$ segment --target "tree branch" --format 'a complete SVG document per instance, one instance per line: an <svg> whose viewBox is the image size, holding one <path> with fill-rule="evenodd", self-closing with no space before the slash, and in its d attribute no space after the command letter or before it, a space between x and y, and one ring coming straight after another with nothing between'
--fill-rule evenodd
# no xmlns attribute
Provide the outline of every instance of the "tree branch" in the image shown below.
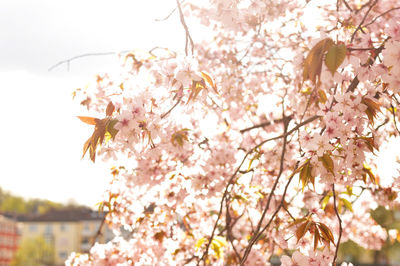
<svg viewBox="0 0 400 266"><path fill-rule="evenodd" d="M400 7L395 7L397 8L393 8L386 11L376 17L370 22L368 24L364 25L366 27L372 24L378 19L383 16L384 16L392 11L400 9Z"/></svg>
<svg viewBox="0 0 400 266"><path fill-rule="evenodd" d="M361 22L359 24L356 29L353 33L351 37L351 39L350 43L352 43L356 34L358 31L359 30L363 31L361 27L362 25L365 21L370 11L372 10L373 6L375 6L378 1L379 0L375 0L370 6L363 18Z"/></svg>
<svg viewBox="0 0 400 266"><path fill-rule="evenodd" d="M339 225L339 234L338 239L336 244L336 248L333 260L332 265L336 265L336 261L339 248L341 238L342 234L342 221L339 214L337 209L336 200L335 186L336 185L332 184L332 188L334 203L334 208L336 215L338 219Z"/></svg>
<svg viewBox="0 0 400 266"><path fill-rule="evenodd" d="M193 56L194 50L194 44L191 36L187 25L185 21L184 17L179 0L176 0L178 9L179 11L180 19L181 23L184 28L186 36L185 47L185 53L187 57L188 55L188 44L190 40L191 49L191 53Z"/></svg>
<svg viewBox="0 0 400 266"><path fill-rule="evenodd" d="M256 125L246 128L240 130L240 133L244 133L253 129L255 129L261 127L265 127L270 125L274 123L278 123L285 122L285 120L292 119L293 117L293 115L289 115L291 116L285 116L284 118L276 119L272 121L266 121Z"/></svg>
<svg viewBox="0 0 400 266"><path fill-rule="evenodd" d="M211 242L215 234L216 229L221 216L224 205L225 198L227 197L228 191L229 188L237 174L247 158L252 152L260 147L266 143L270 141L276 140L285 137L289 135L303 126L321 117L317 115L314 115L296 126L292 129L286 133L272 138L267 139L263 141L249 150L245 155L238 167L237 167L235 171L231 176L225 188L220 204L220 208L218 213L217 220L215 221L213 229L206 247L205 251L200 259L197 264L198 265L207 257L209 248L211 244Z"/></svg>

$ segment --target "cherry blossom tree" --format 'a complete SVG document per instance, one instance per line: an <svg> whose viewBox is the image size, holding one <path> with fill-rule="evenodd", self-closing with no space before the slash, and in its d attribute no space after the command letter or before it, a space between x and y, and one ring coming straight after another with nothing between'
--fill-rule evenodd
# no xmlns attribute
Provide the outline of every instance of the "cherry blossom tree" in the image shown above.
<svg viewBox="0 0 400 266"><path fill-rule="evenodd" d="M78 117L84 122L94 126L93 133L84 145L84 151L94 163L98 157L114 162L110 177L111 181L100 208L108 213L105 220L119 236L109 243L94 245L88 254L72 254L66 264L78 265L269 265L272 255L281 255L281 265L336 265L340 242L351 240L366 248L379 250L388 237L388 233L371 218L370 211L379 205L390 209L399 204L400 176L379 176L376 160L380 148L399 136L400 48L400 3L395 0L255 0L178 1L175 13L179 17L186 34L185 50L181 52L157 47L148 52L120 54L121 68L118 74L101 74L87 89L75 91L75 97L94 114L102 113L102 117ZM196 41L196 33L191 25L204 28L205 36L202 41Z"/></svg>

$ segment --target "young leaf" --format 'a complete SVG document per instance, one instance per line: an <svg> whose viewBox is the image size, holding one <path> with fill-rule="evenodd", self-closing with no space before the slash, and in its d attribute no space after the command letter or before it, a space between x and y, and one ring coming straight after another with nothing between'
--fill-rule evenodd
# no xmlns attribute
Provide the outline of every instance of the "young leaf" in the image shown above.
<svg viewBox="0 0 400 266"><path fill-rule="evenodd" d="M310 220L308 220L302 224L296 229L295 234L297 239L297 243L298 243L300 239L304 236L310 227L310 226L313 222Z"/></svg>
<svg viewBox="0 0 400 266"><path fill-rule="evenodd" d="M365 111L372 125L374 123L374 119L377 115L378 112L380 112L380 103L376 101L371 98L367 97L363 97L361 102L367 106L367 108Z"/></svg>
<svg viewBox="0 0 400 266"><path fill-rule="evenodd" d="M111 101L110 101L108 105L107 104L106 112L106 116L111 116L115 109L115 107Z"/></svg>
<svg viewBox="0 0 400 266"><path fill-rule="evenodd" d="M326 225L322 223L318 223L318 227L319 227L321 233L321 237L327 241L330 242L332 242L335 246L334 239L333 235L331 231Z"/></svg>
<svg viewBox="0 0 400 266"><path fill-rule="evenodd" d="M303 70L303 81L305 81L309 79L315 84L316 84L316 79L320 77L322 68L323 57L325 53L334 43L332 39L328 38L326 38L317 43L311 50L307 56L304 63Z"/></svg>
<svg viewBox="0 0 400 266"><path fill-rule="evenodd" d="M218 94L218 92L216 86L213 81L211 77L206 73L202 71L201 74L204 80L209 84L210 84L214 91Z"/></svg>
<svg viewBox="0 0 400 266"><path fill-rule="evenodd" d="M304 217L302 218L297 219L291 223L288 227L289 228L293 226L303 222L309 219L306 218Z"/></svg>
<svg viewBox="0 0 400 266"><path fill-rule="evenodd" d="M318 90L318 100L319 102L324 104L327 100L327 97L325 92L323 91L325 90L319 89Z"/></svg>
<svg viewBox="0 0 400 266"><path fill-rule="evenodd" d="M99 119L91 117L81 116L77 116L81 121L87 124L92 125L96 125L96 124L99 120Z"/></svg>
<svg viewBox="0 0 400 266"><path fill-rule="evenodd" d="M302 191L304 191L304 187L306 186L308 179L308 172L309 162L308 162L306 163L305 163L300 172L299 177L299 178L302 183Z"/></svg>
<svg viewBox="0 0 400 266"><path fill-rule="evenodd" d="M110 119L106 125L106 132L110 134L112 139L114 140L116 135L118 132L117 128L116 130L115 127L116 123L117 125L118 120L116 119L111 119L111 121Z"/></svg>
<svg viewBox="0 0 400 266"><path fill-rule="evenodd" d="M346 199L344 198L340 198L340 199L343 203L343 204L346 208L352 212L353 212L352 203Z"/></svg>
<svg viewBox="0 0 400 266"><path fill-rule="evenodd" d="M343 44L339 44L337 45L332 45L329 49L326 55L325 62L326 65L333 76L334 74L338 68L343 62L345 58L347 50L346 46Z"/></svg>
<svg viewBox="0 0 400 266"><path fill-rule="evenodd" d="M371 168L368 164L364 163L363 165L363 169L362 169L365 174L364 175L364 182L366 182L366 176L368 175L370 179L374 184L379 185L379 183L377 179L373 173L372 174Z"/></svg>
<svg viewBox="0 0 400 266"><path fill-rule="evenodd" d="M201 238L197 241L195 245L195 249L198 250L203 244L204 243L208 240L207 239L203 237Z"/></svg>
<svg viewBox="0 0 400 266"><path fill-rule="evenodd" d="M320 241L320 235L318 230L316 228L314 231L314 251L317 249L319 241Z"/></svg>
<svg viewBox="0 0 400 266"><path fill-rule="evenodd" d="M329 201L331 196L329 194L327 195L323 198L322 204L321 208L322 206L322 210L324 210L327 205Z"/></svg>
<svg viewBox="0 0 400 266"><path fill-rule="evenodd" d="M322 163L324 167L329 171L327 172L332 172L330 173L334 174L334 163L332 159L329 155L328 153L324 153L322 157L319 157L319 159Z"/></svg>

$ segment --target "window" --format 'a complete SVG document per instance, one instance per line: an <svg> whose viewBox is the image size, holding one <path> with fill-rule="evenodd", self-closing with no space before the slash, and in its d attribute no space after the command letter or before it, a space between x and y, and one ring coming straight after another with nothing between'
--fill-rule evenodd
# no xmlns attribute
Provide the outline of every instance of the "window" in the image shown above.
<svg viewBox="0 0 400 266"><path fill-rule="evenodd" d="M35 224L30 224L29 227L29 231L32 232L36 232L37 230L37 225Z"/></svg>
<svg viewBox="0 0 400 266"><path fill-rule="evenodd" d="M52 225L51 224L47 224L45 228L45 234L52 234Z"/></svg>
<svg viewBox="0 0 400 266"><path fill-rule="evenodd" d="M60 259L67 259L68 253L64 251L60 251L62 252L59 252L59 255Z"/></svg>
<svg viewBox="0 0 400 266"><path fill-rule="evenodd" d="M88 232L90 231L90 227L88 222L86 222L85 221L83 230L87 232Z"/></svg>
<svg viewBox="0 0 400 266"><path fill-rule="evenodd" d="M69 229L68 228L67 224L62 223L60 226L60 231L65 232Z"/></svg>

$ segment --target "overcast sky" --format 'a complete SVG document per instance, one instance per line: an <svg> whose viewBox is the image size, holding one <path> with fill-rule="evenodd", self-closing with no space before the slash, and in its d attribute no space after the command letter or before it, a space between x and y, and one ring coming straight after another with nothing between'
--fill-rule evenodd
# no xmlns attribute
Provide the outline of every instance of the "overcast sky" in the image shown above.
<svg viewBox="0 0 400 266"><path fill-rule="evenodd" d="M71 94L74 89L85 85L96 73L110 70L118 63L115 56L106 56L82 58L72 62L68 72L65 64L49 72L48 68L60 61L85 53L110 52L140 48L148 50L156 46L169 47L175 49L184 49L184 33L179 23L178 14L174 14L169 20L161 22L154 21L168 15L175 6L175 0L121 0L115 1L95 0L2 0L0 11L0 109L1 117L0 138L2 142L0 153L0 187L19 195L30 198L36 197L65 202L71 199L92 206L101 200L101 196L110 179L109 172L109 165L98 162L94 165L87 159L81 160L82 145L90 135L92 128L79 121L75 116L80 115L78 103L72 101Z"/></svg>

